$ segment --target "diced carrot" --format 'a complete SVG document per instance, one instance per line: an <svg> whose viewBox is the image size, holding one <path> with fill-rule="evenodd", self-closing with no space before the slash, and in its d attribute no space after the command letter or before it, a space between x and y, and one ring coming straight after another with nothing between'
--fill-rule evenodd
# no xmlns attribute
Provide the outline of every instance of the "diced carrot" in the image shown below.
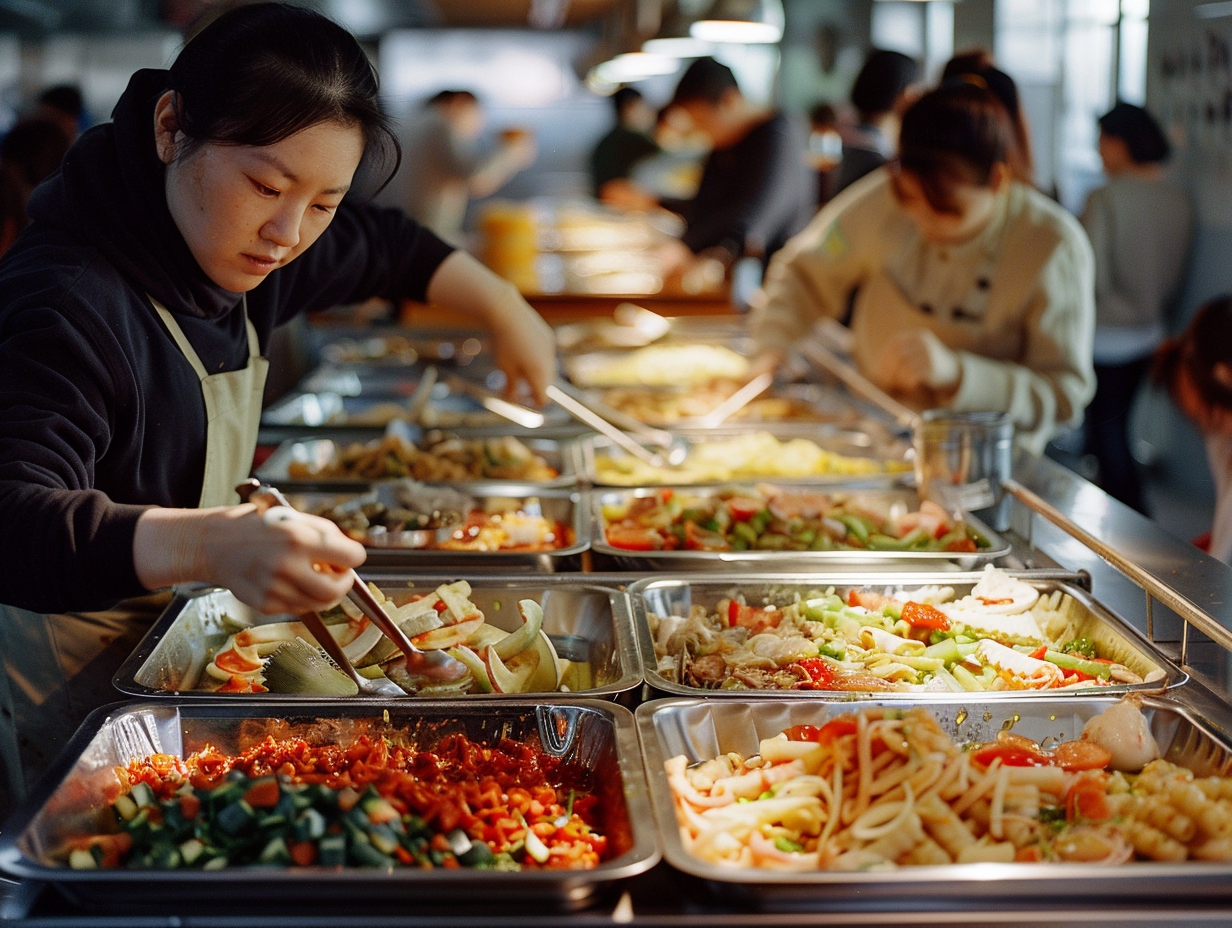
<svg viewBox="0 0 1232 928"><path fill-rule="evenodd" d="M245 792L244 800L254 808L271 808L277 804L281 797L281 790L276 780L271 778L258 781Z"/></svg>
<svg viewBox="0 0 1232 928"><path fill-rule="evenodd" d="M298 842L291 842L288 847L293 862L299 866L310 866L317 860L317 847L315 843L310 841L300 841Z"/></svg>
<svg viewBox="0 0 1232 928"><path fill-rule="evenodd" d="M180 796L179 801L181 812L186 819L191 820L196 819L199 813L201 805L200 799L194 794L189 793Z"/></svg>

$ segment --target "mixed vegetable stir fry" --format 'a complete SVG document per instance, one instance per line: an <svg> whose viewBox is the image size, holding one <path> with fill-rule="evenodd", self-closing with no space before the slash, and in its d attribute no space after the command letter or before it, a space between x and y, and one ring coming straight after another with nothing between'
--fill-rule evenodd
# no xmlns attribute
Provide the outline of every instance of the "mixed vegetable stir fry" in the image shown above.
<svg viewBox="0 0 1232 928"><path fill-rule="evenodd" d="M831 493L793 491L764 485L754 487L722 489L711 493L688 493L667 488L621 503L603 506L604 534L611 547L635 551L682 550L717 551L816 551L839 550L974 552L990 549L990 541L967 522L956 519L935 503L924 501L917 512L908 511L906 505L887 496L839 491Z"/></svg>
<svg viewBox="0 0 1232 928"><path fill-rule="evenodd" d="M1192 771L1162 759L1147 722L1133 701L1123 701L1088 722L1080 738L1048 747L1005 730L991 743L959 746L927 709L876 709L838 715L819 727L801 724L762 741L754 757L728 753L691 766L683 754L665 762L685 849L718 866L796 871L892 869L897 866L987 862L1024 863L1047 861L1115 864L1131 860L1232 860L1232 777L1196 776Z"/></svg>
<svg viewBox="0 0 1232 928"><path fill-rule="evenodd" d="M973 692L1010 689L1035 690L1150 682L1164 677L1161 669L1142 666L1132 651L1105 653L1084 633L1088 615L1071 597L1058 590L1043 598L1036 588L989 566L970 594L957 600L951 587L930 587L888 595L854 588L841 597L833 588L795 598L784 605L751 605L738 596L719 600L714 609L695 604L687 616L648 615L658 674L670 682L709 689L768 689Z"/></svg>
<svg viewBox="0 0 1232 928"><path fill-rule="evenodd" d="M289 476L296 480L316 480L409 478L430 482L471 481L481 479L531 481L547 481L559 477L559 471L517 438L507 436L495 438L464 439L441 432L429 432L417 446L396 435L388 435L379 442L365 444L357 443L338 449L333 459L318 467L302 462L292 461L289 466Z"/></svg>
<svg viewBox="0 0 1232 928"><path fill-rule="evenodd" d="M593 869L604 857L607 847L596 796L585 791L586 776L531 745L506 739L494 747L477 743L460 734L450 734L430 751L365 735L348 747L269 738L234 757L208 746L186 758L157 754L116 769L123 792L111 802L114 830L70 840L64 850L71 868L196 869L215 870L233 866L359 868Z"/></svg>

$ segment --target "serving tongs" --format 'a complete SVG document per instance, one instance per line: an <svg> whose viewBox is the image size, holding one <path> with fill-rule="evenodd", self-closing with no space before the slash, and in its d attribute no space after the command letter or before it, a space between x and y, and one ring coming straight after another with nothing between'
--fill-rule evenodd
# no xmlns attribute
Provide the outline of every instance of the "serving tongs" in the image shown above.
<svg viewBox="0 0 1232 928"><path fill-rule="evenodd" d="M458 375L447 372L443 375L445 382L453 391L470 397L475 400L485 409L522 427L533 429L543 426L547 420L544 414L538 411L507 400L484 388Z"/></svg>
<svg viewBox="0 0 1232 928"><path fill-rule="evenodd" d="M689 454L690 444L682 437L648 427L625 415L596 403L584 401L563 384L554 383L547 386L546 395L579 421L606 437L623 450L655 468L678 467ZM631 436L630 431L663 447L664 453L653 451ZM614 423L618 420L627 428L626 432Z"/></svg>
<svg viewBox="0 0 1232 928"><path fill-rule="evenodd" d="M406 635L388 615L353 569L348 569L352 585L346 596L373 625L389 638L404 656L408 675L443 683L456 681L470 672L464 664L442 651L422 651L414 646ZM254 477L236 487L241 499L254 504L262 512L278 507L293 508L277 488L263 484ZM345 674L349 665L352 673L360 676L342 654L344 662L339 663ZM328 652L328 644L319 641ZM400 687L398 695L406 695ZM332 640L332 636L326 632L326 637Z"/></svg>
<svg viewBox="0 0 1232 928"><path fill-rule="evenodd" d="M718 427L766 391L773 384L773 375L764 371L750 380L712 410L704 415L697 417L689 423L691 427L707 429Z"/></svg>

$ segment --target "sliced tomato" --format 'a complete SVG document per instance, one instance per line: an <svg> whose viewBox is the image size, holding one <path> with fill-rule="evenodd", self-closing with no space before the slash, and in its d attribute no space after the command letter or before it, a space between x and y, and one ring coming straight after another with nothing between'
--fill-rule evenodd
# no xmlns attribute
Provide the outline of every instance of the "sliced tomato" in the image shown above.
<svg viewBox="0 0 1232 928"><path fill-rule="evenodd" d="M811 725L797 725L786 729L783 733L788 740L793 741L810 741L817 742L820 736L821 728Z"/></svg>
<svg viewBox="0 0 1232 928"><path fill-rule="evenodd" d="M974 553L978 550L974 541L968 537L966 537L950 542L946 547L946 552L969 553Z"/></svg>
<svg viewBox="0 0 1232 928"><path fill-rule="evenodd" d="M810 682L806 684L802 683L800 688L817 689L831 689L838 676L832 664L823 659L819 658L809 658L797 661L796 665L802 668L808 675Z"/></svg>
<svg viewBox="0 0 1232 928"><path fill-rule="evenodd" d="M733 613L730 605L728 611L728 619L731 627L739 626L750 629L750 635L756 635L769 628L777 627L782 619L782 613L778 610L770 610L752 607L733 601L737 610Z"/></svg>
<svg viewBox="0 0 1232 928"><path fill-rule="evenodd" d="M973 752L972 757L973 762L983 767L991 766L994 761L999 759L1002 765L1014 767L1045 766L1051 765L1051 760L1049 756L1015 744L992 743L984 746Z"/></svg>
<svg viewBox="0 0 1232 928"><path fill-rule="evenodd" d="M736 496L729 499L725 503L734 521L748 521L764 508L764 504L758 500L746 497Z"/></svg>
<svg viewBox="0 0 1232 928"><path fill-rule="evenodd" d="M644 551L660 550L663 546L663 540L661 535L653 530L625 524L618 524L607 527L606 535L607 541L612 546L623 550Z"/></svg>
<svg viewBox="0 0 1232 928"><path fill-rule="evenodd" d="M729 543L722 534L702 528L691 520L685 522L685 548L691 550L714 551L723 551L732 549Z"/></svg>
<svg viewBox="0 0 1232 928"><path fill-rule="evenodd" d="M847 605L853 607L862 607L874 612L880 611L890 601L890 598L876 592L851 589L847 597Z"/></svg>
<svg viewBox="0 0 1232 928"><path fill-rule="evenodd" d="M1088 772L1083 774L1071 785L1066 795L1066 817L1068 822L1075 822L1081 820L1100 822L1105 821L1111 817L1111 810L1107 801L1105 781L1106 777L1102 773Z"/></svg>
<svg viewBox="0 0 1232 928"><path fill-rule="evenodd" d="M1026 863L1036 863L1040 862L1044 859L1042 850L1039 845L1031 845L1017 850L1015 856L1015 862Z"/></svg>
<svg viewBox="0 0 1232 928"><path fill-rule="evenodd" d="M662 503L667 504L674 498L675 493L673 489L665 487L659 490L659 497Z"/></svg>
<svg viewBox="0 0 1232 928"><path fill-rule="evenodd" d="M728 627L735 627L739 618L741 605L737 600L730 600L728 605L727 614L727 623Z"/></svg>
<svg viewBox="0 0 1232 928"><path fill-rule="evenodd" d="M449 607L444 601L439 601L433 604L433 609L439 614L448 611Z"/></svg>
<svg viewBox="0 0 1232 928"><path fill-rule="evenodd" d="M908 602L903 605L901 612L902 619L914 628L946 631L951 627L947 615L930 605L914 602Z"/></svg>
<svg viewBox="0 0 1232 928"><path fill-rule="evenodd" d="M1062 743L1056 747L1052 754L1054 764L1068 771L1104 770L1113 758L1110 751L1095 742L1083 740L1076 740Z"/></svg>
<svg viewBox="0 0 1232 928"><path fill-rule="evenodd" d="M784 733L789 740L800 741L812 741L823 745L828 745L838 738L856 733L858 724L854 715L844 714L831 719L819 728L811 725L798 725L787 729Z"/></svg>

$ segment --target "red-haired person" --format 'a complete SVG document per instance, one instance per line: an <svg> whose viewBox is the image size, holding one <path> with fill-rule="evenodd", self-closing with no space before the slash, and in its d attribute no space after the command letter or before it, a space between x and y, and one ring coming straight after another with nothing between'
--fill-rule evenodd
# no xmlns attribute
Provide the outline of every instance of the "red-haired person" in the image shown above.
<svg viewBox="0 0 1232 928"><path fill-rule="evenodd" d="M865 375L915 407L1005 411L1014 420L1020 445L1038 454L1061 426L1078 423L1094 389L1091 350L1094 323L1093 256L1085 233L1071 214L1013 175L1015 129L998 97L985 87L960 79L925 95L904 114L898 161L876 171L836 197L773 260L751 322L760 351L758 367L775 367L819 319L843 319L850 302L854 360Z"/></svg>
<svg viewBox="0 0 1232 928"><path fill-rule="evenodd" d="M1198 310L1182 335L1164 342L1155 353L1152 377L1156 384L1166 387L1176 404L1203 432L1209 464L1216 487L1216 503L1208 550L1212 556L1232 565L1232 297L1222 296L1209 301Z"/></svg>

